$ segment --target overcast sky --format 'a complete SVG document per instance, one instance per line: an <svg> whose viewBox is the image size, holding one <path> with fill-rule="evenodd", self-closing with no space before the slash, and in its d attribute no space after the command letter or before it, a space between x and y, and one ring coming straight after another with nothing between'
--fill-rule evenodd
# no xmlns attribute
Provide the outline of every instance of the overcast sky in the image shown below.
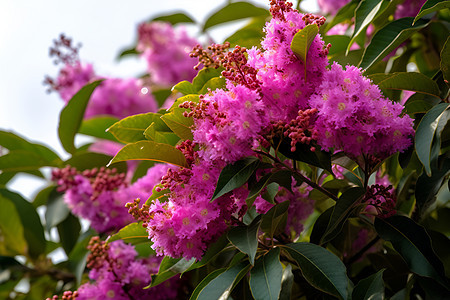
<svg viewBox="0 0 450 300"><path fill-rule="evenodd" d="M136 38L136 29L138 24L155 16L168 13L174 10L185 12L197 21L202 22L210 12L226 3L226 1L184 0L154 1L156 0L122 1L91 0L65 1L50 0L28 1L1 0L0 5L0 129L13 131L32 141L43 143L55 150L63 157L67 157L57 138L57 128L59 115L64 103L55 93L49 95L42 83L45 75L56 76L58 69L47 55L53 40L63 33L82 44L80 55L83 61L93 63L97 74L121 77L133 77L145 71L145 63L136 59L128 59L118 62L116 58L121 49L133 44ZM9 186L27 196L43 184L43 182L28 180L22 176L20 180L16 180ZM315 0L302 2L302 7L310 11L316 10ZM268 7L269 0L256 0L252 2L262 7ZM216 31L212 35L225 37L223 32ZM195 29L191 28L192 35L196 33Z"/></svg>

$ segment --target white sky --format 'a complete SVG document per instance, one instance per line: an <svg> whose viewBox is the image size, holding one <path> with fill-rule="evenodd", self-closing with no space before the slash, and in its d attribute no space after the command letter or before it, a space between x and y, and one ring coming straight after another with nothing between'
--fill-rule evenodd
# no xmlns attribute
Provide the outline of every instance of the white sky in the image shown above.
<svg viewBox="0 0 450 300"><path fill-rule="evenodd" d="M94 0L63 1L51 0L0 0L0 129L13 131L30 140L42 143L57 151L62 157L67 157L57 138L57 130L59 114L64 102L54 93L48 95L42 83L45 75L56 76L58 69L47 54L53 40L63 32L77 43L82 42L80 54L82 60L93 63L97 74L121 77L131 77L141 74L145 69L145 63L134 59L127 59L120 62L116 61L117 54L124 48L133 44L136 37L136 29L138 24L155 16L168 13L174 10L182 10L199 22L204 21L208 13L225 4L226 0L220 1L194 0L171 0L167 1L143 0L118 1ZM45 183L22 176L12 182L10 188L18 191L28 197L37 189ZM317 10L316 0L308 0L302 2L302 8L311 11ZM264 7L268 7L269 0L256 0L252 2ZM227 36L221 31L213 31L212 36Z"/></svg>

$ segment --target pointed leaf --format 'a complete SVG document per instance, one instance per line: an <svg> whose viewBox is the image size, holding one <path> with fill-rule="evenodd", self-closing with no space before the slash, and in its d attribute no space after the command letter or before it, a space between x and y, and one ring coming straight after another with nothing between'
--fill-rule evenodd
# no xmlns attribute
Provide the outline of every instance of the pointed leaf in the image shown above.
<svg viewBox="0 0 450 300"><path fill-rule="evenodd" d="M377 232L381 238L392 243L394 249L398 251L408 265L411 271L421 276L429 277L434 279L445 286L448 284L445 278L444 268L442 263L432 248L430 238L424 228L409 218L402 216L393 216L385 219L376 218L374 225Z"/></svg>
<svg viewBox="0 0 450 300"><path fill-rule="evenodd" d="M292 179L292 172L287 170L281 170L274 173L271 173L264 176L251 188L249 193L248 198L253 198L258 196L265 187L274 182L288 189L291 189Z"/></svg>
<svg viewBox="0 0 450 300"><path fill-rule="evenodd" d="M350 21L353 17L354 19L354 13L359 3L359 1L357 0L353 0L348 3L342 7L341 7L337 13L333 18L326 26L324 32L326 32L336 25L345 21Z"/></svg>
<svg viewBox="0 0 450 300"><path fill-rule="evenodd" d="M291 43L290 48L299 59L303 61L304 65L305 81L306 79L307 53L319 30L318 26L315 24L309 24L295 34Z"/></svg>
<svg viewBox="0 0 450 300"><path fill-rule="evenodd" d="M81 226L79 219L70 213L67 218L57 225L58 235L59 235L60 243L66 254L69 255L72 250L77 243L77 240L80 234Z"/></svg>
<svg viewBox="0 0 450 300"><path fill-rule="evenodd" d="M147 287L153 287L162 283L168 279L187 270L195 262L195 258L188 260L181 258L177 258L177 259L165 256L162 261L160 265L159 270L157 274L152 276L151 284Z"/></svg>
<svg viewBox="0 0 450 300"><path fill-rule="evenodd" d="M218 276L227 270L225 268L221 268L213 271L206 276L196 287L190 297L189 300L193 300L198 299L199 293L213 280Z"/></svg>
<svg viewBox="0 0 450 300"><path fill-rule="evenodd" d="M264 232L268 233L271 238L276 234L285 230L287 219L288 210L290 202L286 201L276 205L270 209L267 213L263 215L261 224L261 228Z"/></svg>
<svg viewBox="0 0 450 300"><path fill-rule="evenodd" d="M256 169L257 169L260 162L257 158L253 157L249 157L238 161L233 164L227 165L222 171L219 177L217 185L213 196L211 201L212 201L229 192L245 184Z"/></svg>
<svg viewBox="0 0 450 300"><path fill-rule="evenodd" d="M70 211L63 199L62 194L58 193L54 193L56 194L52 194L47 203L47 208L45 213L45 217L46 223L45 225L48 232L52 227L57 225L63 221L69 215Z"/></svg>
<svg viewBox="0 0 450 300"><path fill-rule="evenodd" d="M266 9L258 7L250 3L246 2L233 2L235 3L230 3L225 6L221 8L210 16L208 18L203 26L203 32L208 29L214 26L228 22L242 19L246 18L262 16L267 16L270 14Z"/></svg>
<svg viewBox="0 0 450 300"><path fill-rule="evenodd" d="M76 168L79 171L96 168L104 167L108 164L112 156L101 153L84 151L80 151L73 154L71 158L64 162L65 165L69 165ZM115 168L118 172L123 173L127 173L127 166L125 162L120 163L116 164L111 168Z"/></svg>
<svg viewBox="0 0 450 300"><path fill-rule="evenodd" d="M233 227L228 233L228 238L231 243L238 248L241 252L246 253L249 257L250 262L253 266L255 258L258 245L258 234L261 218L257 216L249 226L241 226Z"/></svg>
<svg viewBox="0 0 450 300"><path fill-rule="evenodd" d="M446 42L445 43L440 55L441 57L440 69L441 69L444 79L449 87L450 85L450 37L448 37ZM449 2L450 4L450 1L446 1Z"/></svg>
<svg viewBox="0 0 450 300"><path fill-rule="evenodd" d="M431 176L431 162L432 158L431 156L433 140L437 132L438 126L441 121L441 118L446 118L447 122L450 116L447 112L450 106L450 104L446 103L442 103L433 107L422 119L417 128L415 139L415 148L419 159L423 165L428 176Z"/></svg>
<svg viewBox="0 0 450 300"><path fill-rule="evenodd" d="M431 95L439 98L440 94L439 88L436 82L428 77L420 73L416 72L395 72L397 73L381 74L372 74L367 76L372 80L374 84L378 85L381 89L390 90L388 89L397 90L405 90Z"/></svg>
<svg viewBox="0 0 450 300"><path fill-rule="evenodd" d="M414 23L422 17L435 11L437 11L450 8L450 1L434 0L429 0L424 3L414 20Z"/></svg>
<svg viewBox="0 0 450 300"><path fill-rule="evenodd" d="M114 124L120 120L114 117L104 116L99 116L101 117L96 117L88 119L83 121L79 130L79 133L103 139L114 141L116 142L117 140L112 134L105 131Z"/></svg>
<svg viewBox="0 0 450 300"><path fill-rule="evenodd" d="M277 300L280 293L282 280L283 270L280 260L280 248L274 248L265 255L259 258L250 273L250 289L255 300Z"/></svg>
<svg viewBox="0 0 450 300"><path fill-rule="evenodd" d="M347 53L355 40L359 35L368 25L372 23L381 7L383 0L362 0L358 6L355 12L355 21L354 30L350 41L347 48Z"/></svg>
<svg viewBox="0 0 450 300"><path fill-rule="evenodd" d="M87 105L89 101L91 95L94 91L96 87L100 85L103 80L98 80L93 82L86 85L77 92L63 109L60 114L58 133L60 141L63 147L67 152L72 153L75 151L74 140L75 136L79 129L81 125Z"/></svg>
<svg viewBox="0 0 450 300"><path fill-rule="evenodd" d="M221 253L229 243L228 239L227 238L227 234L225 233L215 242L209 246L202 258L201 260L193 264L190 268L186 270L186 272L192 270L197 269L207 264L215 257Z"/></svg>
<svg viewBox="0 0 450 300"><path fill-rule="evenodd" d="M378 31L374 35L370 43L365 50L359 66L364 69L367 69L390 53L404 41L408 38L415 32L427 26L427 22L420 20L412 26L413 18L402 18L389 23Z"/></svg>
<svg viewBox="0 0 450 300"><path fill-rule="evenodd" d="M146 229L143 227L141 222L137 223L133 223L126 226L121 229L115 234L114 234L107 239L107 244L117 240L122 240L126 243L134 245L145 243L149 243L150 241Z"/></svg>
<svg viewBox="0 0 450 300"><path fill-rule="evenodd" d="M184 13L182 12L178 12L168 15L164 15L153 18L152 21L159 21L168 22L172 24L170 25L175 25L181 23L195 23L195 21L190 17Z"/></svg>
<svg viewBox="0 0 450 300"><path fill-rule="evenodd" d="M106 130L113 135L118 141L125 143L131 143L139 141L145 139L144 132L152 123L156 123L159 126L169 130L165 125L160 119L162 115L157 113L147 113L143 114L139 114L127 117L117 122Z"/></svg>
<svg viewBox="0 0 450 300"><path fill-rule="evenodd" d="M382 269L376 273L360 281L355 287L352 294L352 300L364 300L369 299L373 300L384 299L384 290L385 290L383 278L383 273L385 269Z"/></svg>
<svg viewBox="0 0 450 300"><path fill-rule="evenodd" d="M129 144L122 148L110 162L109 165L113 164L117 162L129 160L146 160L169 163L175 165L182 167L186 167L186 160L182 152L174 147L170 145L158 143L150 141L140 141L135 143Z"/></svg>
<svg viewBox="0 0 450 300"><path fill-rule="evenodd" d="M282 284L279 299L282 300L290 300L291 298L292 288L294 280L294 275L292 271L292 267L289 263L283 271L282 278Z"/></svg>
<svg viewBox="0 0 450 300"><path fill-rule="evenodd" d="M237 284L248 271L250 266L247 262L242 262L229 268L225 271L209 282L199 293L197 298L192 298L195 299L205 300L218 299L227 299L231 292L233 287Z"/></svg>
<svg viewBox="0 0 450 300"><path fill-rule="evenodd" d="M164 114L161 118L170 129L179 137L184 140L193 140L193 135L191 131L191 127L194 123L192 118L185 117L182 113L187 110L182 108L173 108L171 112L167 114Z"/></svg>
<svg viewBox="0 0 450 300"><path fill-rule="evenodd" d="M204 68L201 70L199 72L194 78L192 82L192 86L196 93L199 93L211 79L216 78L221 76L221 72L223 71L223 67L221 67L216 69L214 68Z"/></svg>
<svg viewBox="0 0 450 300"><path fill-rule="evenodd" d="M25 150L14 150L4 155L0 156L0 170L5 173L10 172L18 172L35 171L42 167L48 166L57 167L59 166L59 164L51 163L46 160L36 153L31 151Z"/></svg>
<svg viewBox="0 0 450 300"><path fill-rule="evenodd" d="M20 216L14 204L11 200L7 198L0 194L0 242L0 255L6 256L25 255L27 248L27 243L24 237L24 229L21 220Z"/></svg>
<svg viewBox="0 0 450 300"><path fill-rule="evenodd" d="M306 280L314 287L322 291L335 296L341 299L348 299L348 293L347 289L349 282L349 280L346 274L346 267L339 258L327 250L314 244L301 242L303 243L294 243L283 246L282 247L296 262Z"/></svg>

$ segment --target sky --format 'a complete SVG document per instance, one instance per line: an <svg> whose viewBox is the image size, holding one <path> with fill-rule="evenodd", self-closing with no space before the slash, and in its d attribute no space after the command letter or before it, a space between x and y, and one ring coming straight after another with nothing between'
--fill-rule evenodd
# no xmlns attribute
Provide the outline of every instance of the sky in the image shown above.
<svg viewBox="0 0 450 300"><path fill-rule="evenodd" d="M37 1L27 0L18 1L10 0L1 0L0 5L0 130L12 131L33 142L38 142L50 147L64 158L69 158L58 141L57 132L59 114L63 106L63 102L56 93L47 93L43 81L46 74L56 78L58 68L49 57L48 52L53 40L63 33L72 38L75 43L81 42L80 56L82 61L93 63L97 74L126 78L142 74L145 70L145 61L133 58L117 61L117 55L123 49L133 45L136 39L137 25L156 16L182 10L198 22L202 22L213 11L228 1L186 0L157 1L153 0L133 0L127 1L85 0L71 1L41 0ZM20 192L29 199L41 187L48 183L23 175L17 177L9 184L9 188ZM223 38L234 29L233 26L227 29L218 29L211 32L212 37ZM302 8L309 11L317 11L317 5L315 0L302 1ZM269 0L253 0L254 5L268 8ZM198 33L196 27L191 27L187 30L194 36Z"/></svg>

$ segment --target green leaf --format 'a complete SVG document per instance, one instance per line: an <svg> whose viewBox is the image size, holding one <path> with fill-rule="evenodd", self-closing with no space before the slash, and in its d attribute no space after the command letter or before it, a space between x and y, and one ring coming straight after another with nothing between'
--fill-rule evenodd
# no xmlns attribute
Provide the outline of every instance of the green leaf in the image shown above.
<svg viewBox="0 0 450 300"><path fill-rule="evenodd" d="M68 269L74 274L76 279L77 285L80 285L83 273L84 273L86 264L86 260L89 253L87 247L90 240L94 235L98 235L91 228L85 232L78 238L77 242L72 250L68 256Z"/></svg>
<svg viewBox="0 0 450 300"><path fill-rule="evenodd" d="M194 94L198 93L197 92L193 87L191 83L190 82L185 80L178 83L174 86L172 90L177 91L185 95Z"/></svg>
<svg viewBox="0 0 450 300"><path fill-rule="evenodd" d="M113 164L117 162L129 160L147 160L159 162L163 162L175 165L182 167L186 167L186 160L182 152L174 147L170 145L148 141L140 141L135 143L129 144L122 148L110 162L109 165Z"/></svg>
<svg viewBox="0 0 450 300"><path fill-rule="evenodd" d="M120 229L118 233L114 234L107 239L107 244L117 240L122 240L129 244L136 245L144 243L148 243L150 241L146 229L142 225L142 223L133 223L126 226Z"/></svg>
<svg viewBox="0 0 450 300"><path fill-rule="evenodd" d="M162 283L168 279L176 275L185 271L195 262L195 258L190 259L192 260L187 260L183 258L177 258L177 259L165 256L162 261L160 265L159 270L157 274L151 276L152 278L151 283L148 287L153 287Z"/></svg>
<svg viewBox="0 0 450 300"><path fill-rule="evenodd" d="M278 300L281 289L283 270L280 260L280 248L274 248L265 255L259 258L250 273L250 289L255 300Z"/></svg>
<svg viewBox="0 0 450 300"><path fill-rule="evenodd" d="M102 153L82 151L74 153L71 158L64 162L66 166L67 164L75 168L79 171L96 168L104 167L108 164L111 159L111 156ZM111 169L115 168L118 172L123 173L127 173L127 167L126 163L122 162L114 165L115 166Z"/></svg>
<svg viewBox="0 0 450 300"><path fill-rule="evenodd" d="M350 37L343 35L327 35L323 37L325 44L330 44L332 45L329 51L329 55L331 56L341 52L346 51L347 47L348 46L350 41Z"/></svg>
<svg viewBox="0 0 450 300"><path fill-rule="evenodd" d="M160 127L169 130L160 119L162 115L157 113L144 113L130 116L123 119L113 125L106 130L113 135L118 141L125 143L132 143L143 140L145 139L144 132L152 123L156 123Z"/></svg>
<svg viewBox="0 0 450 300"><path fill-rule="evenodd" d="M346 274L346 267L339 258L327 250L314 244L301 242L303 243L294 243L283 246L282 247L296 262L306 280L314 287L322 291L342 299L348 299L348 293L347 289L349 282L349 280Z"/></svg>
<svg viewBox="0 0 450 300"><path fill-rule="evenodd" d="M316 220L313 227L310 237L310 242L319 245L323 244L322 243L322 237L323 237L330 222L331 215L334 209L334 205L333 207L330 207L323 212L319 216ZM337 230L342 230L342 227L338 227ZM344 223L339 224L340 225Z"/></svg>
<svg viewBox="0 0 450 300"><path fill-rule="evenodd" d="M321 240L321 245L333 239L340 232L339 225L343 223L347 220L350 215L355 203L365 194L365 189L359 187L355 187L348 190L343 193L339 198L334 207L329 220L326 231Z"/></svg>
<svg viewBox="0 0 450 300"><path fill-rule="evenodd" d="M362 32L368 25L372 23L381 7L383 0L362 0L359 4L355 12L355 19L354 30L350 41L347 48L347 54L351 46L355 40Z"/></svg>
<svg viewBox="0 0 450 300"><path fill-rule="evenodd" d="M175 25L179 23L195 23L195 21L190 17L184 13L180 12L179 12L171 14L159 16L152 19L152 21L159 21L168 22L172 24L170 25Z"/></svg>
<svg viewBox="0 0 450 300"><path fill-rule="evenodd" d="M209 282L199 293L197 298L190 298L193 299L205 300L216 299L227 299L231 292L233 288L242 278L248 271L251 265L245 262L242 262L229 268L225 271Z"/></svg>
<svg viewBox="0 0 450 300"><path fill-rule="evenodd" d="M441 10L450 8L450 1L434 0L429 0L424 3L424 4L417 15L414 19L414 23L422 17L433 12Z"/></svg>
<svg viewBox="0 0 450 300"><path fill-rule="evenodd" d="M24 228L22 224L21 219L16 207L12 201L0 194L0 242L0 255L8 256L23 255L27 252L27 243L24 237Z"/></svg>
<svg viewBox="0 0 450 300"><path fill-rule="evenodd" d="M258 158L253 157L249 157L238 161L233 164L227 165L222 171L219 177L217 185L211 200L212 201L229 192L245 184L254 172L258 167L260 162Z"/></svg>
<svg viewBox="0 0 450 300"><path fill-rule="evenodd" d="M97 86L99 86L103 80L98 80L93 82L86 85L77 92L63 109L60 114L58 132L59 138L61 143L63 147L67 152L72 153L75 151L74 140L75 136L79 129L81 125L85 111L91 95Z"/></svg>
<svg viewBox="0 0 450 300"><path fill-rule="evenodd" d="M298 58L303 61L304 65L304 71L305 79L306 81L306 76L307 56L309 49L317 34L319 30L317 24L309 24L295 34L292 40L290 47L291 49Z"/></svg>
<svg viewBox="0 0 450 300"><path fill-rule="evenodd" d="M434 279L445 286L448 284L445 278L444 268L442 263L432 248L430 238L424 228L409 218L402 216L393 216L385 219L376 218L374 224L376 230L382 239L391 242L395 250L401 255L408 265L411 271L421 276L429 277Z"/></svg>
<svg viewBox="0 0 450 300"><path fill-rule="evenodd" d="M450 37L448 37L441 52L440 57L441 57L440 68L442 72L444 79L448 86L450 86L450 82L449 84L450 78ZM450 1L446 1L449 2L450 4Z"/></svg>
<svg viewBox="0 0 450 300"><path fill-rule="evenodd" d="M179 137L184 140L193 140L193 135L191 131L191 127L194 123L192 118L184 117L183 113L187 109L179 108L174 108L170 113L164 114L161 118L170 129Z"/></svg>
<svg viewBox="0 0 450 300"><path fill-rule="evenodd" d="M355 287L352 294L352 300L362 300L371 299L376 300L380 299L380 300L384 299L384 288L385 290L383 279L383 273L385 269L382 269L376 273L364 279L359 281L359 282Z"/></svg>
<svg viewBox="0 0 450 300"><path fill-rule="evenodd" d="M359 3L359 0L353 0L351 1L341 8L339 10L335 16L333 18L330 23L326 25L324 32L326 32L336 25L345 21L349 21L354 17L354 13Z"/></svg>
<svg viewBox="0 0 450 300"><path fill-rule="evenodd" d="M201 260L193 264L190 268L186 270L186 272L192 270L197 269L204 266L209 263L212 259L218 256L225 248L229 243L228 239L227 238L227 233L225 233L215 242L209 246L207 250L203 256Z"/></svg>
<svg viewBox="0 0 450 300"><path fill-rule="evenodd" d="M228 22L242 19L246 18L262 16L268 16L269 13L266 9L258 7L250 3L246 2L233 2L235 3L230 3L223 7L218 10L208 17L203 26L203 32L212 27L221 24Z"/></svg>
<svg viewBox="0 0 450 300"><path fill-rule="evenodd" d="M39 216L32 204L28 201L18 194L5 189L0 189L0 195L6 198L12 202L15 206L20 218L24 231L24 236L27 242L28 246L28 253L32 258L36 258L45 251L45 246L46 242L43 227Z"/></svg>
<svg viewBox="0 0 450 300"><path fill-rule="evenodd" d="M59 233L60 242L66 254L69 255L72 250L76 244L78 238L80 234L81 226L79 221L77 217L76 217L70 213L67 218L57 225L58 235Z"/></svg>
<svg viewBox="0 0 450 300"><path fill-rule="evenodd" d="M395 72L397 73L381 74L373 74L368 76L372 81L382 89L389 90L407 90L420 93L431 95L439 98L440 94L439 88L436 82L424 75L420 73L414 72Z"/></svg>
<svg viewBox="0 0 450 300"><path fill-rule="evenodd" d="M223 67L221 67L216 69L214 68L204 68L198 72L198 73L194 78L192 82L192 87L195 91L195 93L199 93L202 89L204 89L207 84L211 79L216 78L221 76L221 72L223 71Z"/></svg>
<svg viewBox="0 0 450 300"><path fill-rule="evenodd" d="M253 221L249 226L241 226L233 227L228 233L228 238L231 243L238 248L241 252L246 253L249 257L250 262L253 266L258 246L258 233L260 225L261 219L260 217L256 217Z"/></svg>
<svg viewBox="0 0 450 300"><path fill-rule="evenodd" d="M206 276L196 287L191 295L189 299L191 300L198 299L199 293L213 280L218 276L227 270L225 268L221 268L213 271Z"/></svg>
<svg viewBox="0 0 450 300"><path fill-rule="evenodd" d="M283 271L281 284L282 282L281 289L279 299L282 300L290 300L291 298L292 288L294 280L294 275L292 271L292 267L289 263Z"/></svg>
<svg viewBox="0 0 450 300"><path fill-rule="evenodd" d="M286 226L288 210L290 202L286 201L276 205L270 209L267 213L263 215L261 224L261 228L264 232L268 233L271 238L276 234L285 230Z"/></svg>
<svg viewBox="0 0 450 300"><path fill-rule="evenodd" d="M49 166L60 163L62 161L57 154L52 150L40 144L30 142L16 134L12 132L6 131L0 131L0 146L4 147L11 151L18 150L22 150L27 151L34 152L35 155L39 155L41 158L50 163Z"/></svg>
<svg viewBox="0 0 450 300"><path fill-rule="evenodd" d="M420 20L415 25L411 26L413 18L402 18L389 23L378 31L374 35L369 45L365 49L364 53L359 66L364 69L368 69L383 58L390 53L404 41L408 38L415 32L427 26L427 22Z"/></svg>
<svg viewBox="0 0 450 300"><path fill-rule="evenodd" d="M249 199L256 198L262 191L265 187L274 182L277 183L282 186L289 190L291 189L292 180L292 176L293 176L292 172L287 170L282 170L272 173L268 174L262 177L255 185L251 187L248 197Z"/></svg>
<svg viewBox="0 0 450 300"><path fill-rule="evenodd" d="M266 17L258 17L252 19L249 24L238 30L224 40L230 42L231 47L234 47L236 45L240 45L241 47L245 47L249 49L254 46L258 47L261 43L262 38L264 37L263 28L266 21Z"/></svg>
<svg viewBox="0 0 450 300"><path fill-rule="evenodd" d="M431 176L431 162L433 158L432 155L432 146L434 137L438 135L440 140L440 132L438 132L438 128L442 118L444 123L444 124L449 120L450 116L447 110L450 106L450 104L446 103L442 103L433 107L422 119L417 128L415 139L415 148L419 159L423 165L428 176ZM443 128L442 126L441 131L442 133Z"/></svg>
<svg viewBox="0 0 450 300"><path fill-rule="evenodd" d="M121 50L117 58L117 60L119 60L126 56L131 56L138 55L141 53L137 51L136 46L131 46L131 47Z"/></svg>
<svg viewBox="0 0 450 300"><path fill-rule="evenodd" d="M0 170L5 173L10 172L22 172L33 171L37 170L42 167L49 166L57 167L59 164L50 163L38 154L27 150L14 150L4 155L0 156Z"/></svg>
<svg viewBox="0 0 450 300"><path fill-rule="evenodd" d="M156 123L152 123L144 132L144 135L147 140L153 141L159 143L168 144L174 146L178 143L180 139L176 134L171 131L170 132L157 130L159 129Z"/></svg>
<svg viewBox="0 0 450 300"><path fill-rule="evenodd" d="M58 193L53 193L49 198L47 204L47 208L45 213L46 227L48 231L53 227L57 225L65 219L66 219L70 211L63 199L62 194Z"/></svg>
<svg viewBox="0 0 450 300"><path fill-rule="evenodd" d="M119 121L116 117L103 116L99 116L101 117L96 117L85 120L83 120L80 128L78 133L103 139L114 141L116 142L117 140L112 134L105 131L114 124Z"/></svg>

